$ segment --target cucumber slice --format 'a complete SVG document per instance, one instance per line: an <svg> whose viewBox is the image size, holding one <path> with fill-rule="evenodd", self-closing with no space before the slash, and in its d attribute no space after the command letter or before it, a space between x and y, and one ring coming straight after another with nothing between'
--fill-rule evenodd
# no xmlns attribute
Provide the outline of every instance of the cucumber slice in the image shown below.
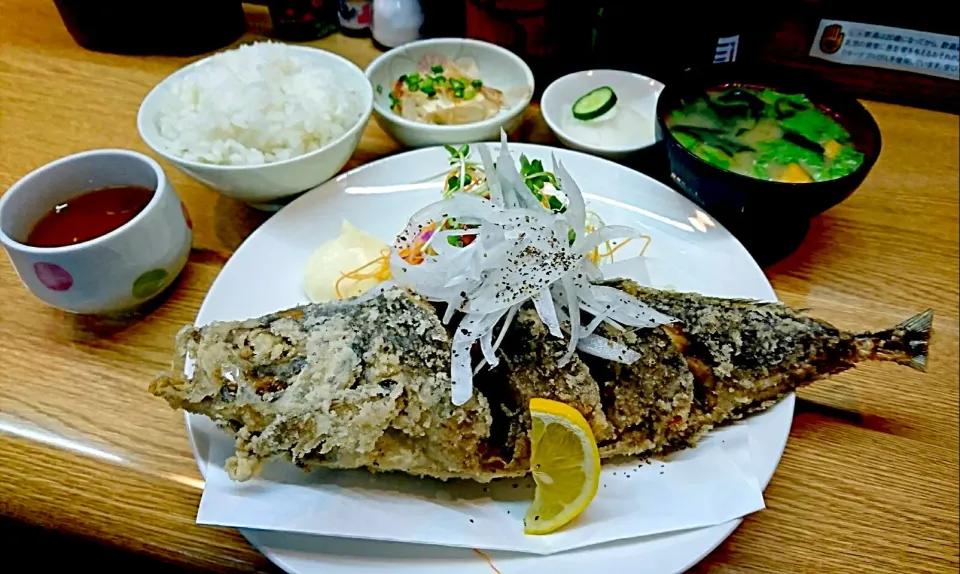
<svg viewBox="0 0 960 574"><path fill-rule="evenodd" d="M594 119L604 114L614 107L617 101L617 97L614 91L608 86L604 86L595 89L582 96L573 104L572 111L575 118L581 120L589 120Z"/></svg>

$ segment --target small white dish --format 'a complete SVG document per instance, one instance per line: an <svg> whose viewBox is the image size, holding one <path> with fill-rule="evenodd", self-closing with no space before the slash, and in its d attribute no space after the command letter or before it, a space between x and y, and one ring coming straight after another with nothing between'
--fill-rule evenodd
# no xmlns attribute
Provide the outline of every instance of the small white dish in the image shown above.
<svg viewBox="0 0 960 574"><path fill-rule="evenodd" d="M171 74L150 91L141 104L137 118L137 125L141 138L155 152L184 172L225 195L250 203L255 207L266 209L277 209L269 203L306 191L334 176L347 162L357 147L372 110L373 92L361 69L343 57L320 49L304 46L285 46L299 56L314 59L345 77L358 92L362 100L360 116L352 127L338 138L317 150L286 160L259 165L247 166L216 165L187 160L172 154L161 144L156 121L157 111L162 97L172 83L205 66L213 56L202 59Z"/></svg>
<svg viewBox="0 0 960 574"><path fill-rule="evenodd" d="M129 310L153 298L171 284L186 264L192 241L192 227L188 213L157 162L145 155L128 150L107 149L84 152L62 158L39 168L15 183L0 199L0 240L21 280L34 295L49 305L71 312L83 314L102 314ZM116 186L137 186L155 190L150 201L143 210L130 221L109 233L88 241L67 246L50 248L28 246L24 241L37 222L54 206L72 199L87 191Z"/></svg>
<svg viewBox="0 0 960 574"><path fill-rule="evenodd" d="M623 159L638 151L656 143L656 105L658 97L664 86L661 82L639 74L615 70L589 70L577 72L561 77L548 86L541 97L541 111L545 121L551 130L563 144L570 148L613 159ZM611 87L617 97L617 102L613 109L597 119L585 121L576 119L572 110L574 103L581 97L595 89L604 86Z"/></svg>
<svg viewBox="0 0 960 574"><path fill-rule="evenodd" d="M501 128L511 134L523 121L523 112L531 100L534 89L534 78L531 70L520 57L500 46L476 40L453 38L441 38L414 42L391 50L378 57L367 68L365 73L374 90L373 113L379 125L405 147L421 147L446 144L451 145L481 141L498 141ZM470 58L475 62L485 84L504 93L506 107L493 117L480 122L458 125L437 125L418 122L403 118L390 109L389 94L391 88L400 76L418 71L418 63L422 58L436 56L449 59Z"/></svg>

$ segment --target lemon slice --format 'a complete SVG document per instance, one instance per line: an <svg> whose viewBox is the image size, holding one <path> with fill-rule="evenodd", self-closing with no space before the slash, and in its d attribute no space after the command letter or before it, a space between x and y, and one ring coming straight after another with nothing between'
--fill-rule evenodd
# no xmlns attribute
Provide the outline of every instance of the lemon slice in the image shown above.
<svg viewBox="0 0 960 574"><path fill-rule="evenodd" d="M526 534L546 534L554 531L568 523L585 510L597 493L601 467L599 453L593 433L581 413L566 404L546 399L533 398L530 402L532 425L531 441L532 447L531 472L537 484L535 498L524 519Z"/></svg>

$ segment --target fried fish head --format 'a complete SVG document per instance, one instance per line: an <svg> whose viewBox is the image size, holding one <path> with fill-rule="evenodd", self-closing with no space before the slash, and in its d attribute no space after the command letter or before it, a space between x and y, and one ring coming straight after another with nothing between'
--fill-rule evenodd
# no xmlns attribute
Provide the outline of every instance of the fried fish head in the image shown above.
<svg viewBox="0 0 960 574"><path fill-rule="evenodd" d="M269 459L283 455L302 467L368 468L381 471L395 470L443 478L483 473L491 420L488 402L479 394L459 408L450 402L450 339L430 306L402 289L393 289L367 301L307 306L246 321L216 323L199 328L186 327L179 335L172 372L181 373L188 359L195 363L192 376L164 375L151 384L151 391L175 407L208 416L236 437L236 456L228 462L227 471L237 480L249 479Z"/></svg>

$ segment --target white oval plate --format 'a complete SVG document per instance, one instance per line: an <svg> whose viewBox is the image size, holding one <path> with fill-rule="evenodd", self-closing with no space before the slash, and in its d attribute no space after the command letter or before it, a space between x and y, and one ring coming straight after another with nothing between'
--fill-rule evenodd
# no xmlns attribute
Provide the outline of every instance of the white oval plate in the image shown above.
<svg viewBox="0 0 960 574"><path fill-rule="evenodd" d="M253 317L308 302L301 289L303 267L312 250L338 233L343 218L390 243L415 210L439 198L439 182L449 154L442 148L428 148L393 156L363 166L327 182L291 203L254 232L230 259L211 288L199 312L196 324ZM683 196L649 177L615 163L578 152L528 144L510 144L515 158L521 153L550 165L550 153L555 153L582 188L589 207L610 224L627 224L646 229L654 239L648 252L654 283L712 295L777 300L763 273L739 242ZM250 530L241 530L251 543L285 571L298 574L348 574L389 572L393 574L491 574L491 566L472 550ZM741 522L734 520L717 526L611 543L545 556L489 551L492 561L503 574L583 572L669 574L685 571L719 545ZM748 420L752 458L762 487L768 484L781 457L792 422L794 399L792 394L771 410ZM221 433L208 418L187 414L187 431L201 472L206 474L209 439Z"/></svg>

